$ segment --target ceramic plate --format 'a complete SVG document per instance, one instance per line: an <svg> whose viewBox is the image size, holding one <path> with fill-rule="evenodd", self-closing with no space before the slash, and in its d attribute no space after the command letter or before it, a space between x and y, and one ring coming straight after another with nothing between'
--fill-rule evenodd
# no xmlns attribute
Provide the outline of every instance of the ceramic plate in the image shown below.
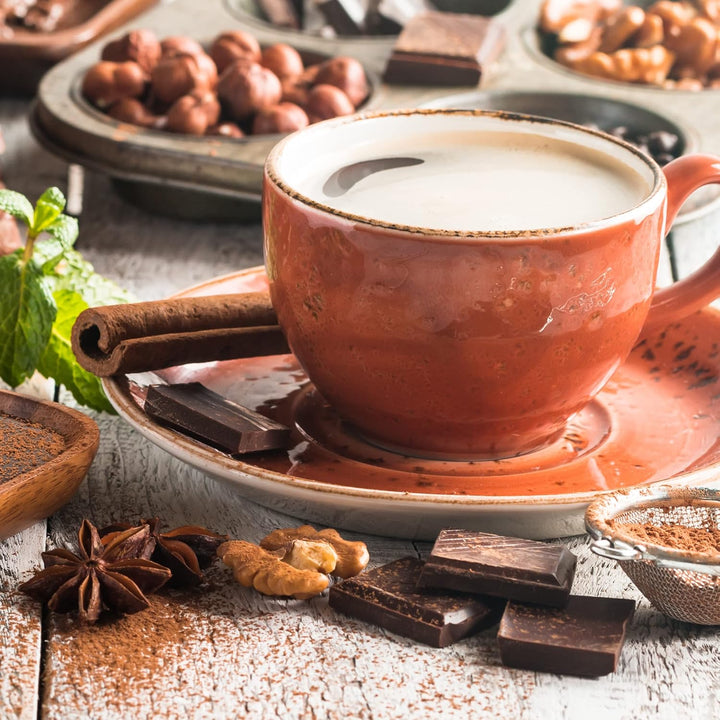
<svg viewBox="0 0 720 720"><path fill-rule="evenodd" d="M588 503L607 491L661 482L710 486L720 475L720 342L720 312L709 308L640 342L596 399L569 421L565 436L548 448L521 457L490 461L460 462L420 459L398 455L372 446L340 419L315 390L292 355L180 366L158 374L170 383L197 381L227 397L292 427L292 443L288 451L260 453L236 459L151 421L142 411L144 377L121 377L103 381L110 400L123 417L158 446L210 475L229 482L251 500L302 519L367 533L432 540L442 527L457 526L532 538L548 538L583 533L583 513ZM209 281L180 293L186 296L254 291L268 287L263 269L255 268Z"/></svg>

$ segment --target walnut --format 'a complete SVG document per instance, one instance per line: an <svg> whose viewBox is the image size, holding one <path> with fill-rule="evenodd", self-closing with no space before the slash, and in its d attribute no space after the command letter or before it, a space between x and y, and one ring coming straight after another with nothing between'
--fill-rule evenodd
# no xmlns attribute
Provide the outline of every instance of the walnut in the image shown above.
<svg viewBox="0 0 720 720"><path fill-rule="evenodd" d="M545 0L540 11L540 28L545 32L557 34L569 23L580 18L586 19L593 23L604 20L621 8L622 0Z"/></svg>
<svg viewBox="0 0 720 720"><path fill-rule="evenodd" d="M557 48L554 54L554 59L564 65L573 67L579 62L598 50L602 35L602 28L595 25L589 38L583 41L563 44Z"/></svg>
<svg viewBox="0 0 720 720"><path fill-rule="evenodd" d="M365 543L358 541L348 541L343 539L335 529L315 530L311 525L304 525L296 528L276 529L260 541L260 546L268 550L281 550L294 541L300 540L327 541L335 550L338 557L337 565L334 570L333 574L344 579L358 574L366 567L369 560L369 555Z"/></svg>
<svg viewBox="0 0 720 720"><path fill-rule="evenodd" d="M593 22L586 18L578 18L571 21L560 30L557 38L559 43L564 44L575 44L585 42L589 40L597 26Z"/></svg>
<svg viewBox="0 0 720 720"><path fill-rule="evenodd" d="M304 70L304 64L299 52L292 47L284 43L278 43L265 48L262 52L260 64L270 70L282 80L289 77L299 76Z"/></svg>
<svg viewBox="0 0 720 720"><path fill-rule="evenodd" d="M170 131L198 135L204 135L209 127L214 126L219 120L221 107L214 93L207 91L196 91L175 101L168 111L167 118L167 127Z"/></svg>
<svg viewBox="0 0 720 720"><path fill-rule="evenodd" d="M258 113L254 118L252 132L256 134L288 133L293 132L307 126L310 123L308 117L304 110L296 104L288 102L281 102Z"/></svg>
<svg viewBox="0 0 720 720"><path fill-rule="evenodd" d="M240 58L245 58L255 62L260 62L261 50L258 41L251 35L242 31L231 31L220 34L213 42L210 49L210 55L216 64L218 72L222 74L227 67Z"/></svg>
<svg viewBox="0 0 720 720"><path fill-rule="evenodd" d="M331 544L324 540L294 540L289 545L282 560L300 570L311 570L327 574L331 574L337 566L338 556L336 551Z"/></svg>
<svg viewBox="0 0 720 720"><path fill-rule="evenodd" d="M229 111L234 120L242 120L277 104L280 100L282 93L282 89L280 81L274 73L258 64L247 59L242 58L235 61L225 69L220 78L217 89L219 98Z"/></svg>
<svg viewBox="0 0 720 720"><path fill-rule="evenodd" d="M101 56L102 60L118 62L131 61L137 62L144 71L149 74L161 57L161 46L154 33L150 30L140 29L128 33L117 40L110 42L103 48Z"/></svg>
<svg viewBox="0 0 720 720"><path fill-rule="evenodd" d="M106 107L123 98L137 98L144 93L146 85L146 74L137 63L129 61L118 63L107 61L100 61L91 67L86 73L83 79L82 88L82 95L99 107Z"/></svg>
<svg viewBox="0 0 720 720"><path fill-rule="evenodd" d="M314 84L319 85L324 84L334 86L343 91L356 109L367 97L369 90L367 80L363 66L358 60L350 57L339 56L329 59L321 64L314 79Z"/></svg>
<svg viewBox="0 0 720 720"><path fill-rule="evenodd" d="M217 553L224 563L233 569L233 575L238 582L245 587L252 587L265 595L278 596L289 596L298 599L308 599L323 592L329 585L328 575L312 570L302 570L282 561L283 552L273 553L249 542L233 540L224 543L218 548Z"/></svg>
<svg viewBox="0 0 720 720"><path fill-rule="evenodd" d="M629 44L637 48L649 48L655 45L663 44L664 38L664 26L661 18L657 15L650 13L645 13L643 23L631 39Z"/></svg>
<svg viewBox="0 0 720 720"><path fill-rule="evenodd" d="M664 34L666 38L676 35L680 28L692 19L696 14L695 8L688 2L677 2L673 0L659 0L647 8L646 13L659 16L663 22L664 30Z"/></svg>
<svg viewBox="0 0 720 720"><path fill-rule="evenodd" d="M211 90L215 87L217 80L217 72L214 64L210 58L203 53L199 55L183 53L165 57L160 60L151 73L151 83L154 94L162 102L168 104L174 103L177 99L194 91L202 92Z"/></svg>
<svg viewBox="0 0 720 720"><path fill-rule="evenodd" d="M611 53L623 47L642 26L645 19L645 13L642 8L635 6L628 6L621 11L608 21L604 28L599 50L605 53Z"/></svg>
<svg viewBox="0 0 720 720"><path fill-rule="evenodd" d="M685 75L698 78L705 75L715 62L718 39L718 29L709 19L697 17L693 19L679 29L678 33L666 39L666 47L676 55L674 72L681 77ZM690 71L683 74L684 68Z"/></svg>
<svg viewBox="0 0 720 720"><path fill-rule="evenodd" d="M674 55L663 46L656 46L648 49L633 49L627 48L619 50L611 54L596 52L574 65L575 69L581 72L607 79L625 82L637 82L662 85L665 80L674 61Z"/></svg>

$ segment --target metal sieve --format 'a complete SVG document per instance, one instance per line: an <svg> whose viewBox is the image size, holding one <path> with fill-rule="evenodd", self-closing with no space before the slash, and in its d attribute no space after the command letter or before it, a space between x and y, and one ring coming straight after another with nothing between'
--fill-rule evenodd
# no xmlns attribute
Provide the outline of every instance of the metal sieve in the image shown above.
<svg viewBox="0 0 720 720"><path fill-rule="evenodd" d="M586 529L593 539L591 550L602 557L618 561L623 570L648 600L661 612L678 620L705 625L720 625L720 551L682 550L652 543L635 535L627 525L638 523L648 526L676 525L686 528L716 529L720 527L720 491L707 488L658 486L625 490L606 495L593 502L586 511L585 520Z"/></svg>

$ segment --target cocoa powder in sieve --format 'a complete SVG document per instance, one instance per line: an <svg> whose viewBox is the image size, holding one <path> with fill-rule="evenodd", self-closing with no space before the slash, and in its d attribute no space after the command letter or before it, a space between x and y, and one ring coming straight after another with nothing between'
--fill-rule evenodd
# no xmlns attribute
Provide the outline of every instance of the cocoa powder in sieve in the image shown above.
<svg viewBox="0 0 720 720"><path fill-rule="evenodd" d="M23 419L0 413L0 484L45 463L63 452L65 448L65 440L60 434L40 424Z"/></svg>
<svg viewBox="0 0 720 720"><path fill-rule="evenodd" d="M720 553L720 528L691 527L675 523L671 523L656 525L649 523L616 523L611 521L611 525L633 536L636 540L673 549L686 551L716 553Z"/></svg>

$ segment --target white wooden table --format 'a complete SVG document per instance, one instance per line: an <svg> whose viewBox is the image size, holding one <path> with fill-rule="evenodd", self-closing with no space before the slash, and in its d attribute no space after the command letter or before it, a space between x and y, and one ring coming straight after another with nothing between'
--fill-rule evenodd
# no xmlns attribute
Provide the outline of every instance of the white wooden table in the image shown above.
<svg viewBox="0 0 720 720"><path fill-rule="evenodd" d="M75 498L52 518L0 543L0 718L255 718L259 720L303 718L535 718L562 719L720 718L720 636L716 630L677 623L654 611L617 567L592 555L583 537L567 541L579 560L574 592L632 598L640 601L617 672L605 678L589 680L505 669L500 665L492 630L438 651L332 612L323 596L308 602L267 599L230 582L227 570L217 565L210 573L211 589L204 594L156 595L151 609L130 618L82 629L63 617L44 616L37 605L14 590L39 564L42 549L73 543L83 516L103 525L112 520L160 516L167 527L192 523L255 542L273 528L296 525L300 522L246 501L237 492L191 469L148 442L116 416L100 415L101 445L89 474ZM145 299L154 299L213 276L262 262L260 225L192 224L148 215L117 198L106 178L88 173L79 247L98 269ZM67 166L42 151L31 138L24 120L26 102L1 100L0 121L8 148L2 163L7 184L34 197L51 184L66 187ZM407 554L426 554L429 545L366 536L373 566Z"/></svg>

